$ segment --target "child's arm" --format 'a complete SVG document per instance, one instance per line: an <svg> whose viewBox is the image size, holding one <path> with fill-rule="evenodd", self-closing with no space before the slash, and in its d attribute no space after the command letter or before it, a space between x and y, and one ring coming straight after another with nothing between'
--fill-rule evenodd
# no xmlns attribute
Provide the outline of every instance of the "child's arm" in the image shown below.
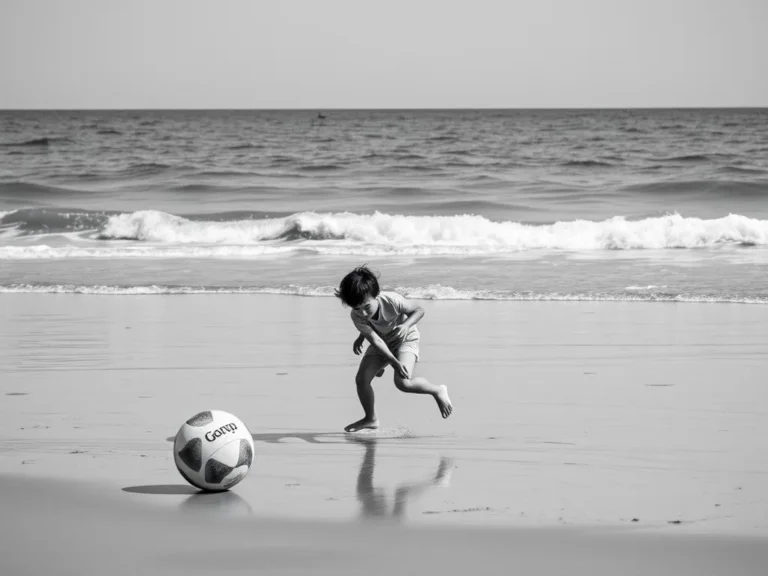
<svg viewBox="0 0 768 576"><path fill-rule="evenodd" d="M410 329L412 327L422 319L425 313L424 309L407 299L403 299L402 312L407 315L406 320L392 330L396 335L398 339L404 338Z"/></svg>
<svg viewBox="0 0 768 576"><path fill-rule="evenodd" d="M400 376L404 378L411 378L406 366L401 363L392 353L382 338L373 330L370 334L366 334L365 337L387 360L387 361Z"/></svg>
<svg viewBox="0 0 768 576"><path fill-rule="evenodd" d="M359 355L362 351L363 342L365 341L365 336L361 333L360 333L353 343L353 352L357 355Z"/></svg>

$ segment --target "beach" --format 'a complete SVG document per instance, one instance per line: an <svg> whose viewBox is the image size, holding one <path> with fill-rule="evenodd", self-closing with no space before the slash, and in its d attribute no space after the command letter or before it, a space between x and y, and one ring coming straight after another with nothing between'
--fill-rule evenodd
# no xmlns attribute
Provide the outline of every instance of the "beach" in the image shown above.
<svg viewBox="0 0 768 576"><path fill-rule="evenodd" d="M3 0L0 8L0 230L0 576L340 576L767 576L768 562L768 76L760 72L768 50L768 2L400 2L144 2Z"/></svg>
<svg viewBox="0 0 768 576"><path fill-rule="evenodd" d="M0 541L0 576L51 574L347 573L671 574L764 574L768 547L768 396L764 386L768 340L768 223L765 109L338 110L320 117L312 110L61 110L0 111L0 507L6 514ZM354 325L333 292L344 275L364 263L379 275L380 286L422 305L420 361L415 374L447 386L455 411L444 421L433 398L399 393L390 367L374 384L380 430L350 435L343 428L363 416L355 388ZM248 426L256 450L249 475L225 494L199 494L176 470L172 448L176 432L191 416L210 409L231 412Z"/></svg>
<svg viewBox="0 0 768 576"><path fill-rule="evenodd" d="M358 571L363 556L373 573L427 569L497 573L517 567L534 574L556 574L567 568L578 574L628 573L647 574L761 574L767 559L768 398L762 385L768 341L768 309L761 305L621 302L418 301L427 313L421 324L423 354L416 373L448 386L456 412L444 421L431 397L403 395L394 388L391 368L375 384L380 431L347 436L342 427L361 416L353 382L358 360L351 351L356 332L337 298L252 294L149 296L4 293L0 309L2 498L14 521L4 523L0 567L2 574L100 574L119 546L123 555L111 574L194 573L210 569L214 558L222 570L302 573ZM255 440L255 461L249 475L226 495L196 494L174 469L171 440L185 419L206 408L226 410L244 420ZM55 563L65 553L68 566Z"/></svg>

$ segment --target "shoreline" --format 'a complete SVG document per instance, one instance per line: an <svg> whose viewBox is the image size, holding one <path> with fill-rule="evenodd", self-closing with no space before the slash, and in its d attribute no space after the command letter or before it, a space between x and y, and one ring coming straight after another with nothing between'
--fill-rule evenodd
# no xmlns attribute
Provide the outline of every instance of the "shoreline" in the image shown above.
<svg viewBox="0 0 768 576"><path fill-rule="evenodd" d="M583 303L595 302L614 303L681 304L725 304L758 305L768 304L768 300L761 295L743 296L726 296L714 294L642 294L642 287L628 287L624 293L598 292L571 293L551 292L509 292L497 291L489 294L483 291L463 290L440 286L414 289L398 286L384 289L400 293L410 299L422 302L560 302ZM200 286L158 285L136 286L107 285L41 284L19 284L0 284L0 296L21 294L99 296L216 296L227 295L247 297L252 296L288 296L306 298L333 298L334 286L313 287L309 286L276 287Z"/></svg>

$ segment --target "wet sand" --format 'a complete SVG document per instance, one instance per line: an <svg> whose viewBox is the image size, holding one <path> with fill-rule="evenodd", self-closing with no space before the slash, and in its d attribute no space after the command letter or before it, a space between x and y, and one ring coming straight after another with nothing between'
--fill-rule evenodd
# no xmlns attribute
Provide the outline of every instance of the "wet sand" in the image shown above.
<svg viewBox="0 0 768 576"><path fill-rule="evenodd" d="M68 483L4 477L0 483L0 506L15 522L4 522L0 542L0 567L5 576L56 574L61 576L159 574L408 574L415 573L468 574L527 574L544 575L613 576L617 574L703 576L764 574L768 553L764 538L697 535L684 535L567 528L520 529L398 527L390 523L367 524L338 523L235 518L229 514L228 501L239 497L234 493L185 497L185 502L198 500L207 504L188 504L173 510L129 503L98 487L88 490Z"/></svg>
<svg viewBox="0 0 768 576"><path fill-rule="evenodd" d="M759 574L765 567L768 530L768 451L768 396L763 385L768 345L768 307L741 305L569 302L422 302L427 314L422 324L422 360L416 372L449 387L457 412L443 421L432 398L404 395L393 388L391 368L375 385L382 429L374 435L348 436L340 430L361 415L352 383L358 359L351 353L354 329L336 299L254 295L153 297L17 294L0 297L0 467L3 507L14 521L4 523L0 567L2 574L104 574L103 566L122 545L120 568L108 572L154 574L211 570L214 560L233 571L283 570L294 573L384 570L445 568L448 573L497 572L504 566L547 575L578 565L577 574L622 574L621 565L654 574ZM180 478L173 465L170 440L186 417L209 407L233 412L248 424L256 444L256 461L248 477L226 496L199 495Z"/></svg>

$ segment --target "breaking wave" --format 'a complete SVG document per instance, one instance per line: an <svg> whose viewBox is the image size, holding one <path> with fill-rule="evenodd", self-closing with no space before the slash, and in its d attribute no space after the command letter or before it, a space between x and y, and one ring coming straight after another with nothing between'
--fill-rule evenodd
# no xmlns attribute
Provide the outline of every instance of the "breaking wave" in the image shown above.
<svg viewBox="0 0 768 576"><path fill-rule="evenodd" d="M768 220L760 220L734 214L719 219L701 219L674 214L634 221L618 216L602 221L575 220L558 222L550 225L530 225L511 221L499 222L472 215L442 216L409 216L384 214L324 213L303 212L286 217L221 222L213 221L196 221L157 211L143 211L111 216L98 234L99 239L126 239L171 244L249 244L272 241L342 241L349 246L386 248L394 252L407 251L415 247L442 249L449 248L468 248L475 252L499 252L535 249L584 250L607 250L695 248L720 244L768 245Z"/></svg>
<svg viewBox="0 0 768 576"><path fill-rule="evenodd" d="M734 214L715 219L702 219L674 214L637 220L628 220L620 216L600 221L577 220L538 225L509 221L495 221L476 215L432 216L303 212L281 217L270 217L253 212L241 212L180 216L153 210L126 213L48 208L32 208L0 213L0 238L14 241L0 246L0 259L121 258L141 257L152 258L234 258L298 252L337 256L386 256L390 255L445 256L491 255L538 250L575 251L604 251L694 249L721 246L768 246L768 221Z"/></svg>

